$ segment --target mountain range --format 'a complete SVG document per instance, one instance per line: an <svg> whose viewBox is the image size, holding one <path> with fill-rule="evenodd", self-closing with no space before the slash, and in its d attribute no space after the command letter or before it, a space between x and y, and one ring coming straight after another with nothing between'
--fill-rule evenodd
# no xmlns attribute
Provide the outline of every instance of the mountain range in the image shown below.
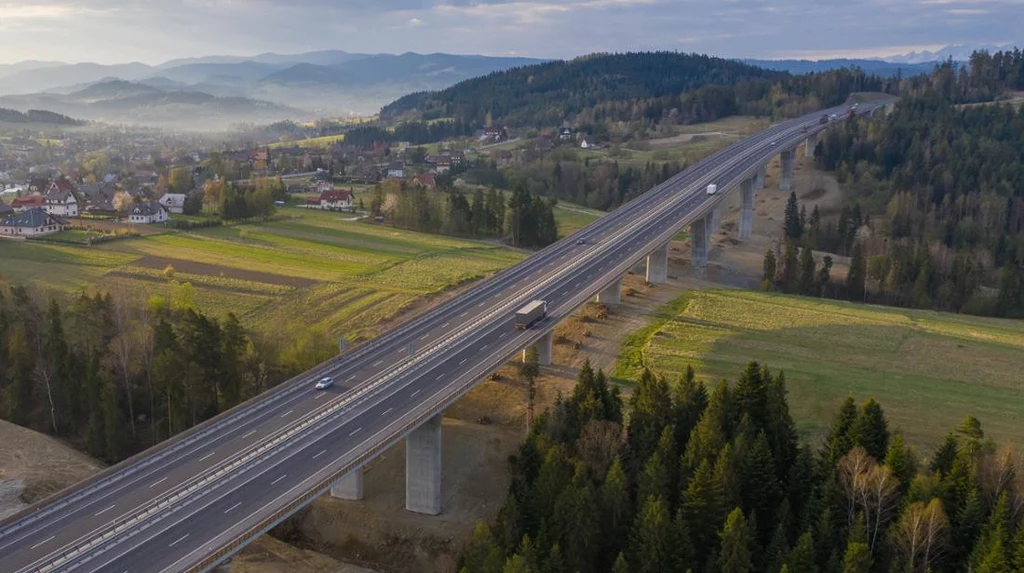
<svg viewBox="0 0 1024 573"><path fill-rule="evenodd" d="M442 54L359 54L335 50L292 54L266 53L250 57L220 56L180 59L153 66L137 62L109 65L91 63L25 62L0 66L0 106L16 109L47 109L91 120L111 121L112 117L126 123L166 124L178 117L195 120L191 106L212 107L218 111L233 110L231 122L248 109L263 112L249 119L260 120L279 115L300 118L374 113L384 104L413 91L443 89L468 78L544 61L539 59ZM101 102L92 96L99 94L110 95Z"/></svg>

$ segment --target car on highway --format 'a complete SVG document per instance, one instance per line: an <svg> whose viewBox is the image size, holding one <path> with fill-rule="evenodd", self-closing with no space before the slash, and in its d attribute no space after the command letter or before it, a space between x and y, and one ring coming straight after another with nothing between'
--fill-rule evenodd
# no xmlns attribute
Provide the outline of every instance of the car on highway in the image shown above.
<svg viewBox="0 0 1024 573"><path fill-rule="evenodd" d="M316 383L315 388L319 390L323 390L328 388L333 385L333 377L323 377Z"/></svg>
<svg viewBox="0 0 1024 573"><path fill-rule="evenodd" d="M715 184L709 184L707 187L707 191L706 191L708 195L714 195L717 191L717 185Z"/></svg>
<svg viewBox="0 0 1024 573"><path fill-rule="evenodd" d="M576 244L579 245L587 244L586 243L586 239L582 238L580 238L576 240Z"/></svg>

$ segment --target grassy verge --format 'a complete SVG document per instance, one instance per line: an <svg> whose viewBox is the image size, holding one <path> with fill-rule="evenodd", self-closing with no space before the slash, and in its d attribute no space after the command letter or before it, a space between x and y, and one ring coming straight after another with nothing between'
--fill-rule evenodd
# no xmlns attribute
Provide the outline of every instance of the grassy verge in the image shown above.
<svg viewBox="0 0 1024 573"><path fill-rule="evenodd" d="M978 417L991 437L1020 445L1024 444L1024 426L1020 422L1020 412L1024 411L1024 382L1020 375L1024 345L1024 322L879 307L745 291L705 291L689 293L666 307L651 326L629 337L615 375L630 378L643 364L672 377L692 364L704 379L714 381L733 376L750 359L785 371L793 414L803 433L813 438L823 435L840 401L848 395L860 400L874 397L881 402L892 425L901 427L912 444L931 449L967 414Z"/></svg>

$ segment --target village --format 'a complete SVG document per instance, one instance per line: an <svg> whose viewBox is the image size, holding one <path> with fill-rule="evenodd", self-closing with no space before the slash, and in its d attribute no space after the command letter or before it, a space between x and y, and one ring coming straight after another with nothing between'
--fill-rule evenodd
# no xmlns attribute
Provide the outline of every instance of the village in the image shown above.
<svg viewBox="0 0 1024 573"><path fill-rule="evenodd" d="M322 147L306 146L302 140L253 145L247 148L212 151L210 144L151 133L104 135L65 134L38 139L24 135L0 139L0 237L10 239L40 239L75 229L130 234L139 226L196 224L222 217L219 188L227 184L244 192L264 181L276 182L273 207L292 207L354 213L361 208L355 194L387 179L430 189L451 186L452 179L473 164L484 164L494 169L535 160L560 145L588 150L601 149L597 139L564 127L527 138L515 137L506 127L482 129L475 137L445 145L415 146L405 142L377 142L361 146L346 144L342 136Z"/></svg>

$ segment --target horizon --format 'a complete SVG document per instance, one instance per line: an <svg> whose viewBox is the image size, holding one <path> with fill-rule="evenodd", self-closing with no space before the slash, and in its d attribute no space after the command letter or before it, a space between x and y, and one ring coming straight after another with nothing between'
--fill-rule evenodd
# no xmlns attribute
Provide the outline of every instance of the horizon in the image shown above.
<svg viewBox="0 0 1024 573"><path fill-rule="evenodd" d="M684 14L672 0L392 0L367 6L348 1L302 0L258 0L241 9L229 1L135 4L121 0L0 0L0 63L7 65L31 61L111 65L137 62L152 66L174 60L220 55L245 58L265 53L290 54L329 50L371 54L440 53L566 60L590 53L660 50L707 54L732 59L880 59L955 45L1001 45L1014 42L1001 40L1018 36L1019 4L1014 0L928 0L880 5L870 2L825 6L806 0L790 0L781 6L756 0L736 0L725 6L688 4Z"/></svg>

